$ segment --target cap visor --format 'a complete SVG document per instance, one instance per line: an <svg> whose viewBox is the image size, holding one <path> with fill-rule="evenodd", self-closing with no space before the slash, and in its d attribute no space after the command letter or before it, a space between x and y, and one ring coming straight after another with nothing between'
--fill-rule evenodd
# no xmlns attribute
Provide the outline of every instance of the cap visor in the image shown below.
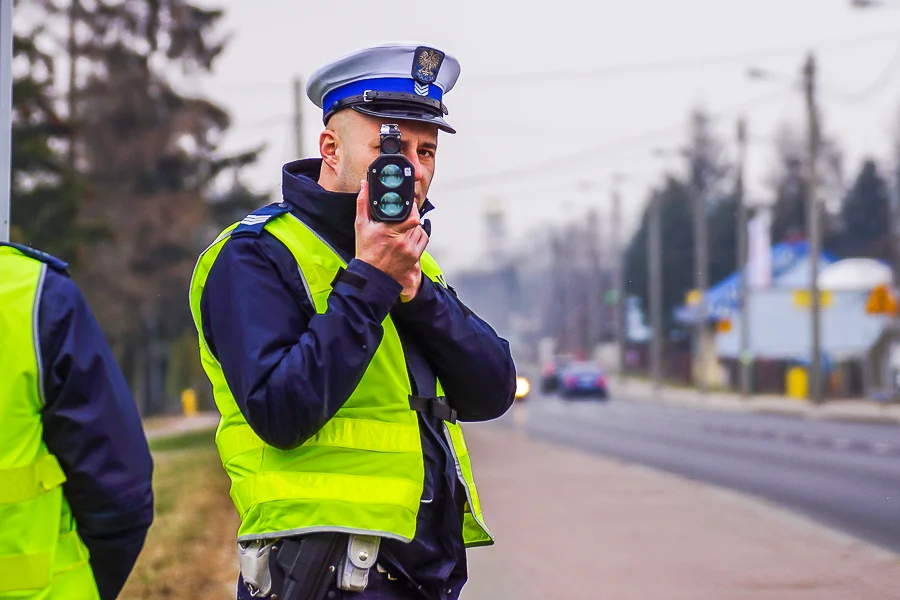
<svg viewBox="0 0 900 600"><path fill-rule="evenodd" d="M350 107L360 113L382 118L422 122L432 124L436 126L441 130L454 135L457 131L449 125L442 117L427 112L405 109L377 107L370 104L365 106L354 105Z"/></svg>

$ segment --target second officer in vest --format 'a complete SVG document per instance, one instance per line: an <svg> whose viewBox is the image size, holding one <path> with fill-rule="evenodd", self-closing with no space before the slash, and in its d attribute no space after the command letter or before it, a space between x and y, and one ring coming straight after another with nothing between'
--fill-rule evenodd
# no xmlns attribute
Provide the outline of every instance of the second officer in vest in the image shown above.
<svg viewBox="0 0 900 600"><path fill-rule="evenodd" d="M138 557L153 518L152 460L135 403L97 322L76 284L68 278L67 263L29 247L0 242L0 600L113 600L118 597Z"/></svg>
<svg viewBox="0 0 900 600"><path fill-rule="evenodd" d="M467 576L465 548L493 543L482 515L471 464L458 421L482 421L500 417L514 402L515 370L507 343L460 301L425 248L429 238L421 217L432 208L426 197L435 169L439 131L453 134L442 99L459 77L459 62L439 49L405 44L390 44L357 51L322 68L309 80L308 95L324 111L325 130L319 136L319 159L298 160L283 166L283 202L260 209L222 233L198 261L191 288L192 313L201 335L201 354L222 418L215 440L232 483L231 494L242 521L238 536L242 578L238 585L238 598L262 597L295 600L329 598L446 600L458 598ZM379 133L382 124L400 124L403 154L415 165L415 208L407 221L396 225L372 220L364 181L367 167L379 155Z"/></svg>

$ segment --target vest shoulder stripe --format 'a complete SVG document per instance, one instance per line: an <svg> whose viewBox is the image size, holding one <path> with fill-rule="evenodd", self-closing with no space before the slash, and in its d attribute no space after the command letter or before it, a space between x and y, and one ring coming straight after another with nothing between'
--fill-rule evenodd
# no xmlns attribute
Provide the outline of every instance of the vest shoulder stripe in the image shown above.
<svg viewBox="0 0 900 600"><path fill-rule="evenodd" d="M239 223L231 233L231 237L240 237L244 236L259 237L264 230L267 223L271 220L279 216L291 212L291 205L285 202L275 204L271 204L260 208L245 217Z"/></svg>
<svg viewBox="0 0 900 600"><path fill-rule="evenodd" d="M46 264L55 270L63 274L68 275L68 263L47 253L28 246L9 242L0 241L0 247L9 247L14 249L26 256Z"/></svg>

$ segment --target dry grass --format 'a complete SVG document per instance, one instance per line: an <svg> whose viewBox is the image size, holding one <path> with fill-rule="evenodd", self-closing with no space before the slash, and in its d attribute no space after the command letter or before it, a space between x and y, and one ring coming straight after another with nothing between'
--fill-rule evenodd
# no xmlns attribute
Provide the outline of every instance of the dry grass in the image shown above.
<svg viewBox="0 0 900 600"><path fill-rule="evenodd" d="M154 450L155 465L154 488L156 499L156 516L144 549L121 596L122 600L217 600L234 597L237 572L235 537L239 521L228 494L229 484L212 443L212 436L184 436L183 443L169 444Z"/></svg>

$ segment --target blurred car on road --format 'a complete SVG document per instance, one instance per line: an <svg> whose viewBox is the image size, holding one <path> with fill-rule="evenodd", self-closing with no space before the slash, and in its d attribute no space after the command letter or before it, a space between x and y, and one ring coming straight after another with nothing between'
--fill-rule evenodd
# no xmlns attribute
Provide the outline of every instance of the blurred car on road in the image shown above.
<svg viewBox="0 0 900 600"><path fill-rule="evenodd" d="M598 362L588 361L579 361L567 364L559 373L560 385L560 393L564 398L587 397L608 398L609 394L607 378L606 374Z"/></svg>
<svg viewBox="0 0 900 600"><path fill-rule="evenodd" d="M540 388L542 393L552 393L558 391L560 387L560 371L568 364L572 361L572 357L568 355L558 355L543 364L541 372Z"/></svg>

